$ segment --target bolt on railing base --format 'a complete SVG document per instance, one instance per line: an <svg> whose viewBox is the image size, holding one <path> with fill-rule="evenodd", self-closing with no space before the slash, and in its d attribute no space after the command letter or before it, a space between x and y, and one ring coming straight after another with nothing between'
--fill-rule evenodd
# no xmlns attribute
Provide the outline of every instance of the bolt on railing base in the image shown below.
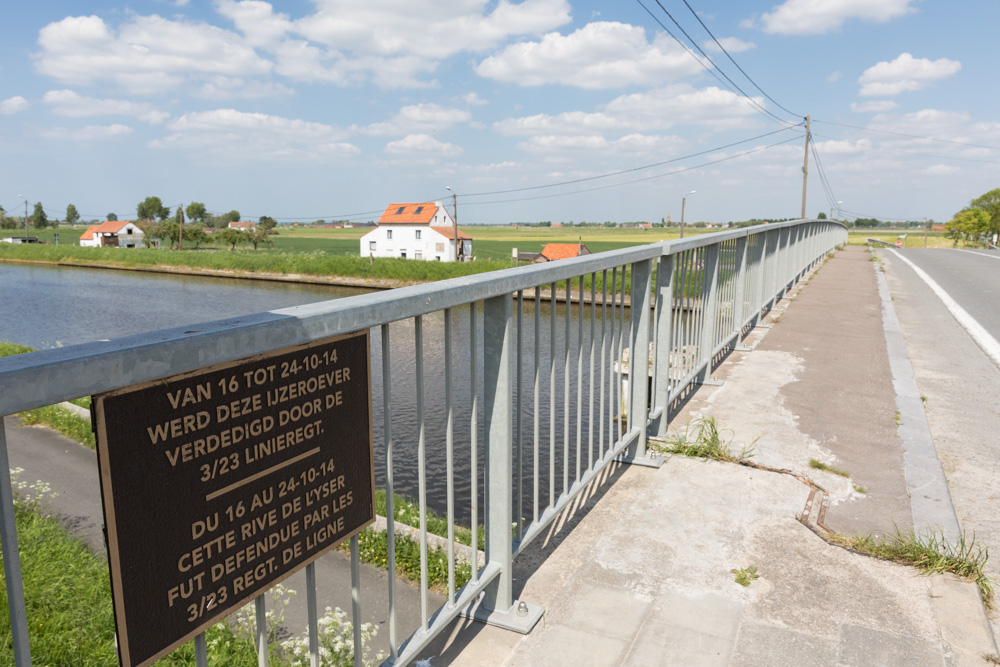
<svg viewBox="0 0 1000 667"><path fill-rule="evenodd" d="M628 454L623 454L616 459L622 463L646 467L657 468L661 467L665 463L665 458L648 451L644 456L636 456Z"/></svg>
<svg viewBox="0 0 1000 667"><path fill-rule="evenodd" d="M544 607L523 601L515 600L510 609L506 611L501 611L484 608L483 603L485 596L481 595L458 613L459 617L466 618L522 634L529 634L544 614Z"/></svg>

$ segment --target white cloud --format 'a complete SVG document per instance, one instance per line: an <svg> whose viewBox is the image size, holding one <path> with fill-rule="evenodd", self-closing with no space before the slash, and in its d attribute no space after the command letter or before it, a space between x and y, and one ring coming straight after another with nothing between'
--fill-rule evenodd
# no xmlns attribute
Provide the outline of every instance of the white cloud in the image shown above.
<svg viewBox="0 0 1000 667"><path fill-rule="evenodd" d="M120 124L113 124L106 126L91 125L75 130L68 130L62 127L54 127L41 132L41 136L50 139L84 141L100 141L124 138L133 133L132 127Z"/></svg>
<svg viewBox="0 0 1000 667"><path fill-rule="evenodd" d="M494 130L506 135L538 135L616 133L648 132L668 129L677 124L693 124L704 125L714 129L725 129L748 126L756 115L746 102L734 93L714 87L696 89L686 84L680 84L647 92L619 96L595 112L573 111L555 115L543 114L503 120L494 124ZM762 106L763 99L755 99Z"/></svg>
<svg viewBox="0 0 1000 667"><path fill-rule="evenodd" d="M648 42L644 28L615 22L593 22L568 35L549 33L536 42L524 42L508 46L501 52L487 58L475 68L481 76L528 86L536 86L555 83L589 89L619 88L637 84L651 85L693 74L701 69L689 54L664 34L657 35L652 43Z"/></svg>
<svg viewBox="0 0 1000 667"><path fill-rule="evenodd" d="M164 138L150 142L152 148L168 148L187 149L201 153L207 151L226 162L239 161L293 160L332 161L360 154L360 149L341 140L347 135L344 130L328 125L258 113L247 113L232 109L218 109L213 111L186 114L168 124L168 128L172 133Z"/></svg>
<svg viewBox="0 0 1000 667"><path fill-rule="evenodd" d="M816 142L817 151L824 155L843 154L854 154L866 152L872 150L872 141L866 138L855 141L847 140L834 140L820 141Z"/></svg>
<svg viewBox="0 0 1000 667"><path fill-rule="evenodd" d="M481 98L477 93L473 92L469 92L461 97L461 100L465 103L471 106L477 106L486 105L490 102Z"/></svg>
<svg viewBox="0 0 1000 667"><path fill-rule="evenodd" d="M890 100L873 100L862 103L851 103L850 108L852 112L860 113L875 112L883 112L893 110L899 106L897 102Z"/></svg>
<svg viewBox="0 0 1000 667"><path fill-rule="evenodd" d="M11 115L27 109L30 105L28 101L22 96L16 96L0 101L0 115Z"/></svg>
<svg viewBox="0 0 1000 667"><path fill-rule="evenodd" d="M398 156L424 157L431 158L438 156L455 156L462 153L462 149L454 144L442 142L426 134L410 134L403 138L392 142L386 145L384 152Z"/></svg>
<svg viewBox="0 0 1000 667"><path fill-rule="evenodd" d="M882 23L914 11L913 5L916 0L788 0L761 16L761 21L764 32L771 34L799 35L822 34L839 28L847 21L853 19Z"/></svg>
<svg viewBox="0 0 1000 667"><path fill-rule="evenodd" d="M613 155L626 156L646 155L665 148L674 148L684 143L679 137L636 134L629 134L616 139L608 139L599 135L551 135L535 136L517 145L520 149L533 154L551 156L560 154L599 153L605 156Z"/></svg>
<svg viewBox="0 0 1000 667"><path fill-rule="evenodd" d="M429 132L451 128L458 123L468 122L471 118L471 114L467 111L459 109L445 107L432 103L404 106L393 118L386 122L376 123L357 129L364 134L377 135L425 134Z"/></svg>
<svg viewBox="0 0 1000 667"><path fill-rule="evenodd" d="M718 39L719 45L712 41L708 41L703 43L704 50L721 53L723 48L730 53L738 53L747 51L756 48L756 45L751 42L747 42L735 37L726 37Z"/></svg>
<svg viewBox="0 0 1000 667"><path fill-rule="evenodd" d="M169 117L169 113L157 110L152 104L141 102L111 99L100 99L82 96L71 90L64 89L48 91L43 97L43 102L52 106L53 113L64 116L73 117L84 117L108 115L120 115L133 116L144 122L152 124L159 124L163 122Z"/></svg>
<svg viewBox="0 0 1000 667"><path fill-rule="evenodd" d="M244 43L238 34L205 24L166 19L153 15L132 17L115 32L98 16L70 17L47 25L40 30L38 42L42 50L33 56L39 71L60 81L83 86L109 81L134 94L164 94L209 77L256 77L270 75L273 65Z"/></svg>
<svg viewBox="0 0 1000 667"><path fill-rule="evenodd" d="M961 68L960 62L944 58L933 61L921 58L914 58L910 53L903 53L893 61L882 61L864 71L858 81L861 85L859 96L874 96L895 95L903 92L921 90L934 82L948 77L958 72Z"/></svg>
<svg viewBox="0 0 1000 667"><path fill-rule="evenodd" d="M841 79L843 75L841 71L837 70L832 73L826 77L826 82L835 82Z"/></svg>
<svg viewBox="0 0 1000 667"><path fill-rule="evenodd" d="M919 173L932 176L939 176L950 175L960 172L959 168L953 165L939 164L935 164L922 169Z"/></svg>

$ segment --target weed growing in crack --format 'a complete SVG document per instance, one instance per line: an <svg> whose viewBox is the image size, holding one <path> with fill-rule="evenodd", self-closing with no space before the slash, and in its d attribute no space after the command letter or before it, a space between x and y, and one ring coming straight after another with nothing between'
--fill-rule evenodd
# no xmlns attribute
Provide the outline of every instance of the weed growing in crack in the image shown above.
<svg viewBox="0 0 1000 667"><path fill-rule="evenodd" d="M825 471L842 477L849 478L850 474L846 471L842 470L823 462L813 458L809 463L810 467L819 470Z"/></svg>
<svg viewBox="0 0 1000 667"><path fill-rule="evenodd" d="M665 444L651 443L651 448L656 449L659 453L676 454L692 457L710 459L733 463L745 461L752 457L757 439L749 445L744 447L736 455L730 447L734 439L732 431L719 429L713 417L697 419L688 424L683 434L669 438Z"/></svg>
<svg viewBox="0 0 1000 667"><path fill-rule="evenodd" d="M735 574L735 582L745 587L749 587L752 581L753 580L759 578L756 566L752 565L746 568L731 569L731 573Z"/></svg>
<svg viewBox="0 0 1000 667"><path fill-rule="evenodd" d="M895 534L886 538L876 538L870 534L853 536L848 536L832 533L826 537L828 542L869 555L876 558L916 567L922 574L931 575L948 572L972 581L977 585L982 600L988 611L995 607L993 591L994 582L984 573L989 556L987 548L976 544L974 537L969 540L963 532L954 545L941 534L920 535L911 530L905 534L897 528Z"/></svg>

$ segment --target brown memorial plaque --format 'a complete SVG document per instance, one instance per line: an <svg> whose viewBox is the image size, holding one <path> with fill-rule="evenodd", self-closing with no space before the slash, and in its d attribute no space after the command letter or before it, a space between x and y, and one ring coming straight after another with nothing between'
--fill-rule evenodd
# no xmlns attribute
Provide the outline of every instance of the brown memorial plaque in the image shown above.
<svg viewBox="0 0 1000 667"><path fill-rule="evenodd" d="M368 331L327 339L95 396L94 405L102 491L120 660L127 667L148 665L374 521L374 488Z"/></svg>

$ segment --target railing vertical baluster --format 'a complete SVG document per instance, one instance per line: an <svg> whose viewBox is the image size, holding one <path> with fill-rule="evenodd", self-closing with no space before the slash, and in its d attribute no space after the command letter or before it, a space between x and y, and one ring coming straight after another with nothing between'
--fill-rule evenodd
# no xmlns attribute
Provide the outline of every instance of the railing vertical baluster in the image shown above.
<svg viewBox="0 0 1000 667"><path fill-rule="evenodd" d="M452 341L452 309L444 309L444 358L446 414L446 501L448 541L448 606L454 605L455 595L454 511L454 403L453 396L452 363L453 348Z"/></svg>
<svg viewBox="0 0 1000 667"><path fill-rule="evenodd" d="M511 529L512 436L511 431L512 389L512 304L508 295L486 299L484 309L484 395L486 451L485 482L487 497L486 554L487 561L500 567L500 575L486 587L483 602L484 608L506 613L513 604Z"/></svg>
<svg viewBox="0 0 1000 667"><path fill-rule="evenodd" d="M2 516L1 532L3 561L14 656L17 667L30 667L31 663L30 647L20 559L15 519L13 490L9 464L9 458L4 423L4 417L0 414L0 509Z"/></svg>
<svg viewBox="0 0 1000 667"><path fill-rule="evenodd" d="M556 323L557 297L557 284L552 282L550 296L550 319L549 392L550 397L549 416L550 423L549 428L549 506L555 505L555 447L556 413Z"/></svg>
<svg viewBox="0 0 1000 667"><path fill-rule="evenodd" d="M363 659L362 622L360 595L360 573L359 540L358 535L353 535L350 540L351 568L352 610L354 661L354 667L363 667Z"/></svg>
<svg viewBox="0 0 1000 667"><path fill-rule="evenodd" d="M533 454L533 523L537 523L539 514L540 446L540 372L540 328L541 286L535 286L534 315L534 345L533 428L534 449Z"/></svg>
<svg viewBox="0 0 1000 667"><path fill-rule="evenodd" d="M654 334L653 387L653 409L661 412L652 427L653 434L661 436L665 434L669 420L668 410L670 387L669 374L671 355L672 324L674 315L673 294L674 254L659 257L657 271Z"/></svg>
<svg viewBox="0 0 1000 667"><path fill-rule="evenodd" d="M516 441L515 445L516 449L516 492L515 499L516 507L517 539L521 539L523 535L523 444L522 431L522 397L523 393L522 376L523 332L523 291L518 291L517 296L516 333L516 342L517 346L516 353Z"/></svg>
<svg viewBox="0 0 1000 667"><path fill-rule="evenodd" d="M608 403L609 407L608 438L609 449L613 449L616 441L614 435L617 420L615 416L618 410L617 393L618 378L620 378L620 361L615 353L616 317L616 303L618 267L614 266L612 270L612 278L610 295L611 300L609 358L608 363L614 376L609 378L609 389ZM619 367L617 373L613 372L616 363Z"/></svg>
<svg viewBox="0 0 1000 667"><path fill-rule="evenodd" d="M477 311L476 302L471 302L470 307L470 372L471 378L472 406L470 424L470 446L471 478L470 482L471 500L471 524L473 549L471 570L472 574L471 580L474 585L479 583L478 555L479 553L478 496L478 368Z"/></svg>
<svg viewBox="0 0 1000 667"><path fill-rule="evenodd" d="M576 475L574 479L574 483L581 478L582 454L582 441L583 387L582 383L583 373L583 344L584 298L584 278L582 274L579 278L578 313L577 340L577 374L576 393L577 397L576 408Z"/></svg>
<svg viewBox="0 0 1000 667"><path fill-rule="evenodd" d="M307 610L307 626L310 660L310 667L319 667L318 609L315 562L308 564L305 569L306 580Z"/></svg>
<svg viewBox="0 0 1000 667"><path fill-rule="evenodd" d="M624 373L623 354L625 333L624 320L626 287L627 281L627 265L622 265L621 270L621 279L620 296L618 312L618 358L619 362L618 385L618 404L620 413L617 422L617 437L616 442L620 442L624 434L624 421L632 416L627 414L627 400L624 390ZM630 354L635 352L630 350Z"/></svg>
<svg viewBox="0 0 1000 667"><path fill-rule="evenodd" d="M572 308L572 296L571 292L572 278L567 278L566 283L566 305L564 321L563 390L563 474L562 495L569 491L569 451L571 421L570 404L571 391L570 376L571 332Z"/></svg>
<svg viewBox="0 0 1000 667"><path fill-rule="evenodd" d="M745 320L745 301L747 276L748 242L748 236L741 236L736 242L733 261L737 268L736 272L732 312L732 328L737 335L733 346L738 344L742 338L742 327Z"/></svg>
<svg viewBox="0 0 1000 667"><path fill-rule="evenodd" d="M396 572L394 522L394 487L393 464L393 444L391 422L391 360L389 323L380 326L381 336L382 377L383 391L383 425L385 466L387 536L387 568L389 572ZM396 620L396 602L395 591L396 577L388 576L389 633L390 657L394 662L398 656L398 646Z"/></svg>
<svg viewBox="0 0 1000 667"><path fill-rule="evenodd" d="M591 281L590 304L590 349L589 390L588 439L588 470L593 469L594 461L594 401L595 351L596 347L595 336L596 280L596 272L590 274Z"/></svg>
<svg viewBox="0 0 1000 667"><path fill-rule="evenodd" d="M604 429L606 408L605 395L606 377L609 363L606 359L607 355L607 304L608 298L607 269L603 269L602 274L602 303L600 364L601 374L600 378L599 409L599 459L603 459L604 451L604 441L605 433Z"/></svg>
<svg viewBox="0 0 1000 667"><path fill-rule="evenodd" d="M423 339L422 316L418 315L414 319L417 430L418 442L417 452L418 482L420 573L420 593L421 629L427 632L429 615L428 604L428 582L426 512L426 452L424 398Z"/></svg>
<svg viewBox="0 0 1000 667"><path fill-rule="evenodd" d="M208 667L207 648L205 632L202 632L194 637L195 663L196 667Z"/></svg>
<svg viewBox="0 0 1000 667"><path fill-rule="evenodd" d="M266 614L266 602L264 594L260 594L254 599L255 607L256 635L256 640L258 656L258 667L268 667L269 663L268 646L268 632Z"/></svg>

